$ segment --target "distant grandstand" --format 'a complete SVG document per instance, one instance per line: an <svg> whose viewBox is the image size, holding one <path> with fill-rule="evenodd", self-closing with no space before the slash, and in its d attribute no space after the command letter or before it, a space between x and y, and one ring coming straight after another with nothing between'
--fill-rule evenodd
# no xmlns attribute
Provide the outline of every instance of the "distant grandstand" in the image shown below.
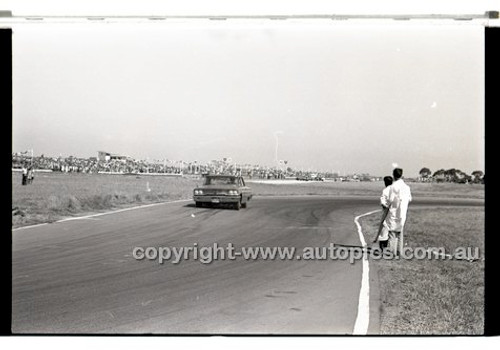
<svg viewBox="0 0 500 350"><path fill-rule="evenodd" d="M103 151L98 151L98 160L104 162L106 162L114 160L123 160L121 161L134 160L131 157L124 155L115 154Z"/></svg>

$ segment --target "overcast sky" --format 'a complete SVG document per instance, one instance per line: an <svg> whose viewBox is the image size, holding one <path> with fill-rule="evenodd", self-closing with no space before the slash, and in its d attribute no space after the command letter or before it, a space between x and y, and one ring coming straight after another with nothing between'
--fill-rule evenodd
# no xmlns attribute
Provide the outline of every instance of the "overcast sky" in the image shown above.
<svg viewBox="0 0 500 350"><path fill-rule="evenodd" d="M393 162L400 165L408 176L415 176L424 165L432 170L455 167L467 172L484 168L484 27L476 25L356 25L271 22L257 25L251 22L196 21L185 24L155 25L95 24L91 25L27 25L15 27L13 67L13 151L21 151L33 148L36 155L96 156L98 149L144 159L174 159L206 161L228 157L239 163L275 165L276 154L293 168L357 172L385 175L391 171Z"/></svg>

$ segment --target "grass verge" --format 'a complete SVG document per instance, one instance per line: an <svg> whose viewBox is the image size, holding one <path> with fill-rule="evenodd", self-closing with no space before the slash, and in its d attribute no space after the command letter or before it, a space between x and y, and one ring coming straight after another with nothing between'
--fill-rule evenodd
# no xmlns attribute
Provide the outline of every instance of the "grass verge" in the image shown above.
<svg viewBox="0 0 500 350"><path fill-rule="evenodd" d="M65 217L97 212L143 204L190 198L193 189L199 181L190 178L139 176L71 174L51 173L45 174L39 173L32 185L22 186L13 176L12 213L12 226L16 227L46 222L52 222Z"/></svg>
<svg viewBox="0 0 500 350"><path fill-rule="evenodd" d="M482 259L474 262L447 260L381 260L372 261L378 272L381 294L381 333L395 335L481 335L484 331L484 263ZM459 247L478 247L482 257L484 250L484 208L470 207L466 208L426 208L410 209L405 230L405 242L410 247L444 247L448 253ZM361 219L362 228L368 239L373 238L378 225L379 215L375 214Z"/></svg>
<svg viewBox="0 0 500 350"><path fill-rule="evenodd" d="M259 182L255 182L247 181L247 185L250 185L255 195L329 195L336 196L349 195L374 196L379 197L384 187L383 182L307 182L291 184L287 184L284 180L282 184ZM435 183L408 183L411 189L414 198L421 197L434 197L478 199L484 199L484 185L478 184Z"/></svg>

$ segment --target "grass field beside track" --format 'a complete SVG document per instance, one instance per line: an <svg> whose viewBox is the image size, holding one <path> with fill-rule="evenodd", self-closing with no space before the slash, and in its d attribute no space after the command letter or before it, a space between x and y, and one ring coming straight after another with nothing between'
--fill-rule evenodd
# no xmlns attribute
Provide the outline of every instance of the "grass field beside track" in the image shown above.
<svg viewBox="0 0 500 350"><path fill-rule="evenodd" d="M405 227L405 243L412 248L444 247L449 253L459 247L479 248L480 260L472 262L456 260L385 260L381 259L372 261L378 272L381 295L381 333L403 335L481 335L484 331L484 251L484 208L478 207L452 208L414 208L410 206L407 223ZM362 228L369 242L373 241L381 216L377 213L361 219Z"/></svg>
<svg viewBox="0 0 500 350"><path fill-rule="evenodd" d="M31 185L21 186L20 174L13 174L12 208L13 208L12 220L13 227L55 221L64 217L103 211L135 205L188 198L194 186L199 182L193 179L178 177L119 175L90 174L38 173Z"/></svg>
<svg viewBox="0 0 500 350"><path fill-rule="evenodd" d="M203 181L197 178L181 177L90 174L72 173L37 173L33 185L21 186L21 173L12 173L12 227L55 221L65 217L103 211L135 205L181 199L188 199L192 197L192 190ZM299 184L289 184L285 181L281 184L247 182L255 196L277 195L350 195L379 196L383 187L383 182L306 182ZM477 185L410 183L414 197L484 198L484 185Z"/></svg>
<svg viewBox="0 0 500 350"><path fill-rule="evenodd" d="M260 182L254 184L251 180L246 183L252 187L253 192L257 195L337 195L347 195L380 196L384 186L383 182L303 182L301 185L296 183L287 185L286 180L280 184ZM433 197L456 198L469 198L484 199L484 185L480 184L433 183L418 183L408 183L414 197Z"/></svg>

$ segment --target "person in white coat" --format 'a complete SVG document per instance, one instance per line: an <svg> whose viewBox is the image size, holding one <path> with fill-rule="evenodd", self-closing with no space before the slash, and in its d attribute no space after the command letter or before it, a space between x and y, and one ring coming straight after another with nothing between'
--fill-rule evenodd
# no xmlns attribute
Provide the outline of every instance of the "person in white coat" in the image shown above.
<svg viewBox="0 0 500 350"><path fill-rule="evenodd" d="M404 245L403 231L406 220L408 207L412 199L410 187L402 180L403 171L400 167L393 170L393 175L394 181L392 185L388 187L389 190L384 193L381 199L381 204L389 208L389 211L386 220L389 232L389 240L388 245L393 254L397 255L401 253Z"/></svg>

